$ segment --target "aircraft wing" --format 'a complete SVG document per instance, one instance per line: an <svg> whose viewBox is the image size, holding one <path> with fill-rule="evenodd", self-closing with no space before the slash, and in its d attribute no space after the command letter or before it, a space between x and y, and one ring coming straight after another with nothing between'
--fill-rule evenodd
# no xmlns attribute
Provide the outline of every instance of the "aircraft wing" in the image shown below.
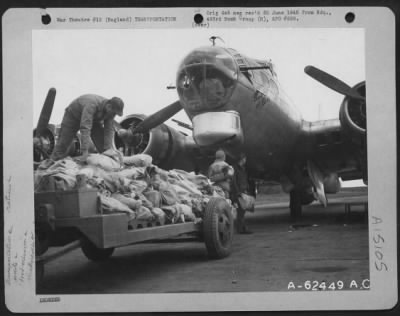
<svg viewBox="0 0 400 316"><path fill-rule="evenodd" d="M359 83L352 87L339 79L313 66L305 66L305 72L314 79L329 88L345 96L339 111L339 119L311 122L302 121L302 134L303 138L299 145L304 145L309 156L307 159L307 168L311 179L315 186L320 183L320 189L323 189L322 181L325 174L335 174L339 176L344 180L360 179L361 178L367 183L367 138L366 86L365 81Z"/></svg>
<svg viewBox="0 0 400 316"><path fill-rule="evenodd" d="M366 141L365 135L361 134L352 133L346 129L340 119L333 119L329 120L324 120L313 122L304 122L302 127L303 133L302 139L295 150L304 153L303 159L311 160L320 170L324 175L336 174L344 180L367 179L367 164Z"/></svg>

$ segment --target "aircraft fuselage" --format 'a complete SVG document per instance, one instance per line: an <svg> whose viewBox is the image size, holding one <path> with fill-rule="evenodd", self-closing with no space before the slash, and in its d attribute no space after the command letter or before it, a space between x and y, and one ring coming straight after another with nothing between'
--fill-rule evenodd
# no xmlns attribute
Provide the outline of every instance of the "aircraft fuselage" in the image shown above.
<svg viewBox="0 0 400 316"><path fill-rule="evenodd" d="M240 119L240 130L243 138L229 139L224 142L217 130L229 130L229 123L222 120L212 127L215 139L210 138L209 144L198 144L207 145L217 144L236 156L242 151L248 156L249 172L273 179L279 176L289 165L291 150L300 134L302 121L301 115L289 101L280 86L272 65L268 62L250 59L233 50L212 46L194 50L183 61L177 76L177 87L182 106L193 123L193 135L196 142L196 116L201 115L206 118L205 113L210 113L209 118L221 112L235 111Z"/></svg>

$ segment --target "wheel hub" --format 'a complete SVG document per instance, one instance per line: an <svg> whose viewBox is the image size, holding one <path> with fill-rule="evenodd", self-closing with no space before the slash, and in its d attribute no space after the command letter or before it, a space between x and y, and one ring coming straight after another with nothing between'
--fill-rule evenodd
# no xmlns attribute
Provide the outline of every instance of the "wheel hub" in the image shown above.
<svg viewBox="0 0 400 316"><path fill-rule="evenodd" d="M220 238L221 243L226 244L230 239L230 222L228 216L224 213L220 213L218 217L218 234Z"/></svg>

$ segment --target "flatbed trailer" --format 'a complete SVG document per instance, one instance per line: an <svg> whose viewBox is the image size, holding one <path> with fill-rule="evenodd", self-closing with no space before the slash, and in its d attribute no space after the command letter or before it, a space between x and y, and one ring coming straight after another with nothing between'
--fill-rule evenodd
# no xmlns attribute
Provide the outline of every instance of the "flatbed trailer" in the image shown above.
<svg viewBox="0 0 400 316"><path fill-rule="evenodd" d="M97 190L91 189L78 189L67 191L52 191L35 193L35 206L36 268L37 284L43 280L45 264L58 258L75 249L80 247L83 253L89 260L96 261L105 260L112 256L115 248L146 242L171 242L194 241L204 242L210 259L220 259L230 255L233 233L233 219L231 207L225 199L212 197L207 204L202 218L198 218L193 222L166 224L159 221L152 221L130 220L126 213L104 213L101 208ZM57 251L47 254L49 247L58 247Z"/></svg>

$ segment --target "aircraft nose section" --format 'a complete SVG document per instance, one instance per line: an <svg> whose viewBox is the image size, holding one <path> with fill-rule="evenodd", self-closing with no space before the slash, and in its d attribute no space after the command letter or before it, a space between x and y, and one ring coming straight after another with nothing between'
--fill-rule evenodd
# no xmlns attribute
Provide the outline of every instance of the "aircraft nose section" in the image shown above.
<svg viewBox="0 0 400 316"><path fill-rule="evenodd" d="M179 68L177 76L177 81L176 85L181 102L186 110L193 112L199 112L217 108L226 104L232 93L237 77L237 66L231 55L221 47L212 47L198 48L192 52L184 59Z"/></svg>

